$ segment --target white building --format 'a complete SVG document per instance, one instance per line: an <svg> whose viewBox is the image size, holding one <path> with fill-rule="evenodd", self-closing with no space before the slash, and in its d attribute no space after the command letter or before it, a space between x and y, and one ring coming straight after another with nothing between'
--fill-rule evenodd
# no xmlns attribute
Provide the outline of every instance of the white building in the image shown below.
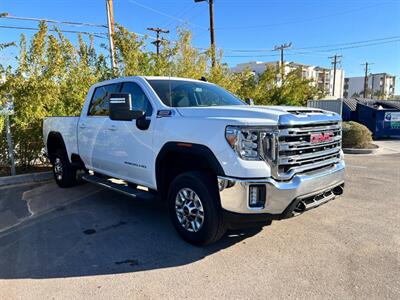
<svg viewBox="0 0 400 300"><path fill-rule="evenodd" d="M368 79L367 95L365 96L368 98L380 98L384 99L395 95L395 76L392 76L386 73L379 73L375 74L369 74ZM365 78L363 77L355 77L345 78L344 91L344 98L350 98L354 96L364 96L364 82Z"/></svg>
<svg viewBox="0 0 400 300"><path fill-rule="evenodd" d="M285 67L284 70L285 74L288 74L289 72L300 68L302 71L302 78L304 78L312 81L312 86L317 86L320 91L327 97L336 98L342 98L344 90L343 88L344 84L344 72L341 68L336 70L335 85L334 82L334 73L333 69L325 68L321 67L302 64L294 62L284 62ZM230 69L234 72L240 72L248 69L252 71L257 74L261 74L269 67L278 67L281 62L259 62L255 61L251 62L239 64Z"/></svg>

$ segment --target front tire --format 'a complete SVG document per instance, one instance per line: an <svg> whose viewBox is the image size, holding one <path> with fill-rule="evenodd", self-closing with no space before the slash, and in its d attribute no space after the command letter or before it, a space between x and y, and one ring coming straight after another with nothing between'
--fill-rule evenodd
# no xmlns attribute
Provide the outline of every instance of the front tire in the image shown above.
<svg viewBox="0 0 400 300"><path fill-rule="evenodd" d="M217 185L211 174L197 171L193 171L182 174L175 178L171 184L168 195L168 202L170 217L173 224L177 232L183 239L192 244L200 246L210 244L220 239L226 231L225 223L223 218L219 200Z"/></svg>
<svg viewBox="0 0 400 300"><path fill-rule="evenodd" d="M55 154L53 158L53 174L56 182L58 186L64 188L73 186L77 184L76 174L77 170L73 167L69 161L65 150L61 149L58 149Z"/></svg>

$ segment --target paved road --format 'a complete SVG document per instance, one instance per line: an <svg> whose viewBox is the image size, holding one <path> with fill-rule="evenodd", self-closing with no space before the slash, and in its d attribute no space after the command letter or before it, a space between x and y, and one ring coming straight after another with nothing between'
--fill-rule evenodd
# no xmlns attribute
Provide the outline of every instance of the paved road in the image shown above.
<svg viewBox="0 0 400 300"><path fill-rule="evenodd" d="M135 200L88 184L66 190L59 189L53 184L19 186L0 190L0 294L2 299L92 298L99 297L107 299L192 298L296 298L319 299L323 298L346 299L400 299L400 153L386 156L345 156L348 166L345 196L291 219L276 222L259 232L232 232L217 244L204 248L197 248L185 243L175 234L164 209L155 202Z"/></svg>

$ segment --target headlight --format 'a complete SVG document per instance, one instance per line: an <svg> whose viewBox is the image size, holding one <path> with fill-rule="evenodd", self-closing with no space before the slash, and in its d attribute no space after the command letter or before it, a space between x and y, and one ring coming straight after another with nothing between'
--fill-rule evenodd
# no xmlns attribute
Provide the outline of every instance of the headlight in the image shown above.
<svg viewBox="0 0 400 300"><path fill-rule="evenodd" d="M261 160L261 153L262 149L261 141L267 132L267 128L236 127L238 126L226 126L225 136L227 141L232 148L239 156L241 158L245 160Z"/></svg>

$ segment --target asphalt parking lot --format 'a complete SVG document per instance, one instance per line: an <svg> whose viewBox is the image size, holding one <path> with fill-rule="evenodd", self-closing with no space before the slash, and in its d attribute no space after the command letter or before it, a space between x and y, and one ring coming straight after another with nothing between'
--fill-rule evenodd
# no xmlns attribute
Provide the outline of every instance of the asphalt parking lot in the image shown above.
<svg viewBox="0 0 400 300"><path fill-rule="evenodd" d="M347 155L346 187L344 196L294 218L276 222L260 231L231 232L219 242L206 248L198 248L185 243L176 235L163 207L152 201L133 200L122 195L87 184L67 190L59 189L54 183L22 185L0 189L0 294L2 299L26 298L33 299L62 298L70 299L99 297L108 299L191 298L236 298L276 299L289 297L307 299L333 298L338 299L400 299L400 154L393 153L388 155Z"/></svg>

